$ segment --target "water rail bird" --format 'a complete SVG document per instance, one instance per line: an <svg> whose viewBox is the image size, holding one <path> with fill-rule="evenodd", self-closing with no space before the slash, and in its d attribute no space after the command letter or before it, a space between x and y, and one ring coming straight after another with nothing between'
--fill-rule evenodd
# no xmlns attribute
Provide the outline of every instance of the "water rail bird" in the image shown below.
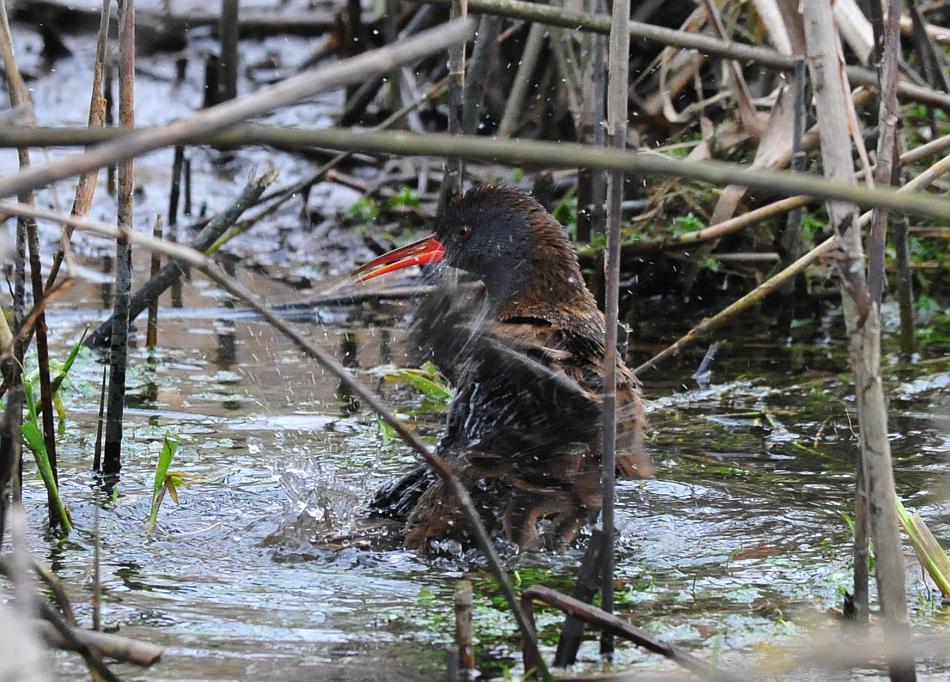
<svg viewBox="0 0 950 682"><path fill-rule="evenodd" d="M535 199L510 187L480 184L449 205L434 234L383 255L360 267L354 274L362 281L414 265L444 264L468 273L485 284L483 294L455 285L446 276L414 313L409 342L426 358L431 359L456 387L437 450L464 483L490 531L503 534L521 550L561 546L571 541L585 524L594 521L601 508L602 397L605 349L605 321L583 279L575 250L565 230ZM451 490L423 465L379 489L371 504L374 514L400 521L406 546L431 550L430 541L453 539L469 545L464 520ZM651 462L643 447L644 412L637 380L621 359L617 363L617 474L623 478L645 478L652 475Z"/></svg>

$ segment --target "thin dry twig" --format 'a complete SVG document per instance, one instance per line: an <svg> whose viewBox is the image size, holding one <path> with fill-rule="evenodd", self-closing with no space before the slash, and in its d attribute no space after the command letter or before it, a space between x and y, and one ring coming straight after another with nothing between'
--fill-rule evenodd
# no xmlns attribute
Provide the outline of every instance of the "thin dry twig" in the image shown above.
<svg viewBox="0 0 950 682"><path fill-rule="evenodd" d="M703 320L675 342L637 367L633 372L638 375L656 366L661 362L680 353L684 349L734 318L740 313L758 303L781 286L785 282L803 272L810 265L830 252L834 242L834 237L830 237L794 262L712 317ZM910 193L924 190L937 179L950 171L950 155L942 159L899 189L899 193ZM871 213L867 212L861 216L858 227L862 227L870 223Z"/></svg>
<svg viewBox="0 0 950 682"><path fill-rule="evenodd" d="M264 143L277 137L294 144L357 152L393 154L407 156L460 156L469 160L567 168L586 166L608 170L621 170L627 174L656 175L685 178L717 184L737 184L772 194L789 196L804 194L821 199L840 199L868 207L879 207L894 211L927 215L950 221L950 200L936 196L897 193L889 188L870 188L809 175L775 170L750 170L744 165L719 161L685 161L651 153L599 148L575 143L526 140L511 141L464 135L452 136L438 133L420 134L403 131L361 131L339 128L264 130L257 126L243 125L231 129L228 134L243 138L245 143ZM121 145L122 137L147 134L82 129L72 131L84 142L101 135L121 138L97 149ZM68 158L78 166L77 173L100 162L83 153ZM23 182L20 175L0 179L0 197L9 186L16 190ZM6 144L6 131L0 127L0 144ZM34 181L28 176L25 182L28 187Z"/></svg>
<svg viewBox="0 0 950 682"><path fill-rule="evenodd" d="M661 641L649 633L614 615L584 602L537 583L525 589L523 593L526 598L541 601L557 608L574 617L598 628L633 642L637 645L667 658L704 679L710 678L724 682L740 679L721 670L677 646Z"/></svg>
<svg viewBox="0 0 950 682"><path fill-rule="evenodd" d="M794 70L796 58L765 47L756 47L734 42L723 41L704 34L680 31L634 21L628 23L631 38L694 50L700 53L758 64L788 71ZM568 10L554 6L517 0L468 0L472 12L489 13L578 30L609 33L611 25L610 17L587 14ZM942 93L901 80L898 86L898 92L902 97L940 108L950 112L950 94ZM872 71L863 67L847 66L848 79L854 84L875 87L877 83L877 75ZM448 5L452 0L417 0L434 4Z"/></svg>
<svg viewBox="0 0 950 682"><path fill-rule="evenodd" d="M459 20L421 33L396 45L383 47L314 71L290 78L240 99L226 102L151 130L138 132L119 140L101 145L84 153L31 168L27 171L0 177L0 197L11 196L27 189L43 186L87 171L130 159L162 147L191 141L240 122L326 91L363 80L372 74L385 72L397 65L409 64L467 38L472 33L472 24L467 20Z"/></svg>
<svg viewBox="0 0 950 682"><path fill-rule="evenodd" d="M104 74L106 65L111 0L103 0L96 48L92 90L89 107L88 128L102 128L105 122L106 102L103 93ZM91 208L97 184L99 169L82 174L76 188L71 214L75 216L86 216ZM64 258L68 252L72 231L67 225L64 229L60 247L54 255L46 283L46 289L51 288L55 282Z"/></svg>

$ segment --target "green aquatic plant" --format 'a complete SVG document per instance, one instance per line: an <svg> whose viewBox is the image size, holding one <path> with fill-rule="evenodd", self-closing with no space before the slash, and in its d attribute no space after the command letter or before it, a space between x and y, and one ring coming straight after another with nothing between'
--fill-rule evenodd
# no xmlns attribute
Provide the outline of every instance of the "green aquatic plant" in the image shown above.
<svg viewBox="0 0 950 682"><path fill-rule="evenodd" d="M386 203L388 207L393 208L398 207L419 208L420 201L415 191L410 188L404 188L396 195L387 199Z"/></svg>
<svg viewBox="0 0 950 682"><path fill-rule="evenodd" d="M448 381L431 362L427 362L418 368L398 367L394 365L384 365L368 370L371 375L384 378L388 382L407 385L424 398L423 402L417 409L408 411L409 414L419 414L445 411L452 396L452 391Z"/></svg>
<svg viewBox="0 0 950 682"><path fill-rule="evenodd" d="M673 220L673 234L696 232L705 228L706 224L692 212L688 212L686 215L678 217Z"/></svg>
<svg viewBox="0 0 950 682"><path fill-rule="evenodd" d="M72 530L71 517L61 496L52 463L45 442L40 414L38 394L39 372L38 368L28 372L21 366L26 412L21 429L24 442L34 456L39 474L47 490L56 515L63 529L68 533ZM84 330L78 341L72 346L65 360L61 362L50 360L50 370L55 373L51 382L51 397L58 421L57 433L61 436L65 434L66 412L61 399L60 390L82 347L88 330Z"/></svg>
<svg viewBox="0 0 950 682"><path fill-rule="evenodd" d="M563 225L571 234L576 234L577 222L577 199L576 194L572 191L559 200L552 210L551 213L557 221Z"/></svg>
<svg viewBox="0 0 950 682"><path fill-rule="evenodd" d="M919 513L909 513L899 498L895 498L899 520L917 556L919 561L937 585L944 597L950 597L950 558L941 547L923 520Z"/></svg>
<svg viewBox="0 0 950 682"><path fill-rule="evenodd" d="M154 529L160 507L166 493L167 492L176 504L178 504L177 487L184 482L185 476L179 473L171 472L169 468L179 446L179 439L175 437L170 437L166 435L163 440L162 447L157 461L154 479L152 500L147 525L149 531Z"/></svg>
<svg viewBox="0 0 950 682"><path fill-rule="evenodd" d="M72 530L71 517L62 499L49 457L44 438L36 401L34 397L34 386L25 376L23 382L27 408L27 412L21 428L24 441L34 456L40 476L44 483L62 528L68 533Z"/></svg>
<svg viewBox="0 0 950 682"><path fill-rule="evenodd" d="M66 411L61 398L60 390L82 348L88 329L87 328L71 348L65 360L61 362L51 358L49 364L52 378L51 383L51 394L58 421L58 433L61 437L65 433ZM35 394L34 390L39 381L39 368L35 368L31 371L23 374L24 389L29 391L31 397L35 400Z"/></svg>
<svg viewBox="0 0 950 682"><path fill-rule="evenodd" d="M379 204L369 198L363 197L359 199L344 212L344 216L351 219L362 222L371 222L376 220L379 216L381 210Z"/></svg>

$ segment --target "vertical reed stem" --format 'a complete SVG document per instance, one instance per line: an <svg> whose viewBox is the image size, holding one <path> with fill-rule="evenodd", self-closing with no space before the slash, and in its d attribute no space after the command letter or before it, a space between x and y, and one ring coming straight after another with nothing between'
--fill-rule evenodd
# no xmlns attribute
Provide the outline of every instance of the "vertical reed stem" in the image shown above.
<svg viewBox="0 0 950 682"><path fill-rule="evenodd" d="M870 295L856 205L842 201L829 201L827 205L834 236L834 257L841 282L842 303L849 343L849 358L854 378L859 420L860 455L866 480L870 526L875 548L875 570L887 642L893 651L908 652L912 648L905 595L904 561L899 537L893 473L887 427L887 413L880 370L880 306ZM848 120L843 104L850 95L847 78L842 68L840 41L836 32L830 0L813 0L802 5L808 59L816 102L824 172L829 179L849 180L854 176ZM912 659L889 661L891 679L908 681L917 679ZM897 57L897 33L891 33L892 61Z"/></svg>
<svg viewBox="0 0 950 682"><path fill-rule="evenodd" d="M806 102L805 95L807 74L805 60L801 59L796 64L794 82L794 113L792 137L792 155L789 169L799 172L804 171L806 166L806 153L803 147L803 142L806 120ZM783 267L787 267L801 256L803 249L801 234L801 225L804 208L800 206L795 208L788 214L781 240L781 250ZM783 333L787 334L794 316L793 295L797 278L792 278L781 286L779 293L785 302L780 311L780 323Z"/></svg>
<svg viewBox="0 0 950 682"><path fill-rule="evenodd" d="M239 60L238 44L239 40L239 0L222 0L219 27L220 54L217 103L236 98Z"/></svg>
<svg viewBox="0 0 950 682"><path fill-rule="evenodd" d="M465 76L465 42L462 41L450 48L448 56L448 89L449 95L448 118L448 130L449 134L457 135L462 133L462 117ZM461 159L453 156L445 161L443 185L440 200L441 208L447 205L453 195L461 190L463 167ZM455 19L467 16L467 0L453 0L450 12L450 19Z"/></svg>
<svg viewBox="0 0 950 682"><path fill-rule="evenodd" d="M608 231L605 322L606 334L603 412L604 440L602 470L603 526L605 537L605 555L602 591L602 608L609 613L613 612L614 550L614 509L616 462L616 382L621 223L621 209L624 177L622 172L614 171L609 174L608 197ZM609 73L607 103L608 137L610 146L622 149L626 146L627 128L630 5L628 0L614 0L609 46ZM613 637L605 633L601 639L601 652L610 656L613 651Z"/></svg>
<svg viewBox="0 0 950 682"><path fill-rule="evenodd" d="M468 135L476 134L486 89L485 84L488 77L493 55L497 52L497 41L502 23L502 16L483 14L480 19L474 42L472 57L468 66L468 72L463 94L462 121L462 133Z"/></svg>
<svg viewBox="0 0 950 682"><path fill-rule="evenodd" d="M58 481L54 416L45 315L45 311L41 309L35 323L37 358L39 372L44 443L54 479ZM10 103L13 108L22 107L30 111L30 119L34 119L29 94L18 68L12 44L12 38L5 4L5 0L0 0L0 44L9 91ZM21 237L21 227L28 245L33 300L37 306L43 300L44 288L41 265L38 229L35 219L20 217L18 221L18 241ZM59 522L53 491L48 489L48 512L51 528ZM24 147L17 150L20 169L28 168L30 164L29 149ZM18 194L19 201L30 206L34 205L34 192L30 190ZM24 347L21 341L18 361L22 364ZM18 338L22 321L21 317L17 325Z"/></svg>
<svg viewBox="0 0 950 682"><path fill-rule="evenodd" d="M102 8L100 18L100 25L97 39L95 63L88 118L88 128L102 128L105 122L107 106L103 93L108 42L111 0L102 0ZM83 217L87 215L91 207L98 179L99 170L86 172L81 176L75 192L71 215L75 217ZM62 244L54 256L46 284L46 289L50 290L55 283L73 232L73 226L66 225L63 231Z"/></svg>
<svg viewBox="0 0 950 682"><path fill-rule="evenodd" d="M171 184L170 188L168 216L167 220L170 228L174 228L177 224L179 203L181 191L181 183L183 171L184 155L184 147L180 145L176 145L174 149Z"/></svg>
<svg viewBox="0 0 950 682"><path fill-rule="evenodd" d="M100 395L98 411L96 435L94 449L94 454L93 471L97 473L101 473L102 445L105 421L104 419L107 382L107 377L108 365L103 365L102 376L100 386Z"/></svg>
<svg viewBox="0 0 950 682"><path fill-rule="evenodd" d="M473 625L473 594L472 585L469 580L462 580L457 583L454 596L456 635L456 645L458 652L458 659L459 679L466 680L474 679L475 668L474 664Z"/></svg>
<svg viewBox="0 0 950 682"><path fill-rule="evenodd" d="M105 126L111 127L115 125L115 105L114 82L114 74L115 64L110 60L105 63L105 68L103 90L103 94L105 101ZM116 191L116 164L110 163L107 168L107 176L106 189L108 194L114 196Z"/></svg>
<svg viewBox="0 0 950 682"><path fill-rule="evenodd" d="M882 28L882 59L879 65L880 97L878 132L877 161L874 171L874 183L879 186L894 185L899 176L900 168L898 148L897 127L899 123L899 112L896 94L896 88L898 76L897 63L900 52L900 0L888 0L888 18ZM880 306L885 285L884 254L887 226L887 212L876 208L872 214L871 225L867 242L868 248L868 279L869 291L872 302ZM873 0L872 5L879 5L882 0Z"/></svg>
<svg viewBox="0 0 950 682"><path fill-rule="evenodd" d="M114 296L113 324L110 352L110 370L103 461L103 473L108 477L117 477L121 468L121 452L128 343L130 290L131 286L131 242L125 238L118 238L116 242L116 280ZM119 20L120 60L119 110L120 124L126 127L134 127L134 80L135 76L134 33L134 0L120 0ZM131 159L120 164L118 171L118 208L117 225L122 231L133 231L133 201L134 165Z"/></svg>
<svg viewBox="0 0 950 682"><path fill-rule="evenodd" d="M517 71L515 77L497 134L498 137L510 137L517 128L527 94L532 83L531 78L535 70L540 53L546 28L543 24L533 23L530 27L522 54L522 58Z"/></svg>
<svg viewBox="0 0 950 682"><path fill-rule="evenodd" d="M606 105L607 75L606 70L607 36L597 33L594 37L593 90L594 99L593 114L594 119L593 132L593 143L599 147L606 146ZM592 235L603 235L605 231L606 213L607 175L606 171L594 169L591 175L591 206L590 227ZM603 251L595 255L595 263L592 274L592 291L600 304L604 303L605 277L605 264ZM604 14L607 10L606 0L595 0L594 4L597 14Z"/></svg>
<svg viewBox="0 0 950 682"><path fill-rule="evenodd" d="M40 381L41 413L45 446L54 481L58 484L58 472L56 452L56 431L54 419L54 410L49 361L47 326L45 320L45 311L41 311L37 317L35 325L37 359ZM35 220L27 220L26 225L33 297L36 306L43 298L43 285L37 224ZM48 490L48 515L50 527L59 525L60 519L52 490ZM33 204L33 193L29 191L28 204ZM27 152L25 165L29 164Z"/></svg>
<svg viewBox="0 0 950 682"><path fill-rule="evenodd" d="M894 220L894 238L898 284L898 295L900 315L900 341L902 353L908 358L916 352L916 339L913 282L913 275L911 269L911 259L908 236L908 221L905 215Z"/></svg>
<svg viewBox="0 0 950 682"><path fill-rule="evenodd" d="M151 297L148 303L148 309L146 343L147 349L154 349L157 345L158 303L158 295ZM150 262L150 278L155 278L160 270L161 264L161 258L160 254L157 250L152 252ZM157 215L153 231L153 236L157 239L162 239L163 233L163 224L161 215Z"/></svg>
<svg viewBox="0 0 950 682"><path fill-rule="evenodd" d="M184 197L183 214L190 217L192 214L192 180L191 157L185 156L183 163Z"/></svg>
<svg viewBox="0 0 950 682"><path fill-rule="evenodd" d="M393 44L399 39L399 28L400 0L385 0L385 10L386 14L383 26L384 39L386 44ZM391 112L396 111L402 107L401 84L401 67L394 67L386 76L386 82L385 98L387 109ZM425 9L421 7L417 10L417 15Z"/></svg>

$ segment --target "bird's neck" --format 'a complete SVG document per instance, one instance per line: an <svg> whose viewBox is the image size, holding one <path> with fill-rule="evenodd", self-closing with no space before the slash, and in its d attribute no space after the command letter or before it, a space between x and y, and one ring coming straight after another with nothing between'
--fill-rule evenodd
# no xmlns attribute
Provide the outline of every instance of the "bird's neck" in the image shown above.
<svg viewBox="0 0 950 682"><path fill-rule="evenodd" d="M548 248L538 257L525 260L504 277L497 277L487 282L487 294L496 311L496 319L503 320L521 317L537 317L554 322L554 317L592 319L599 316L596 301L585 285L573 248L568 245L564 252L553 259Z"/></svg>

